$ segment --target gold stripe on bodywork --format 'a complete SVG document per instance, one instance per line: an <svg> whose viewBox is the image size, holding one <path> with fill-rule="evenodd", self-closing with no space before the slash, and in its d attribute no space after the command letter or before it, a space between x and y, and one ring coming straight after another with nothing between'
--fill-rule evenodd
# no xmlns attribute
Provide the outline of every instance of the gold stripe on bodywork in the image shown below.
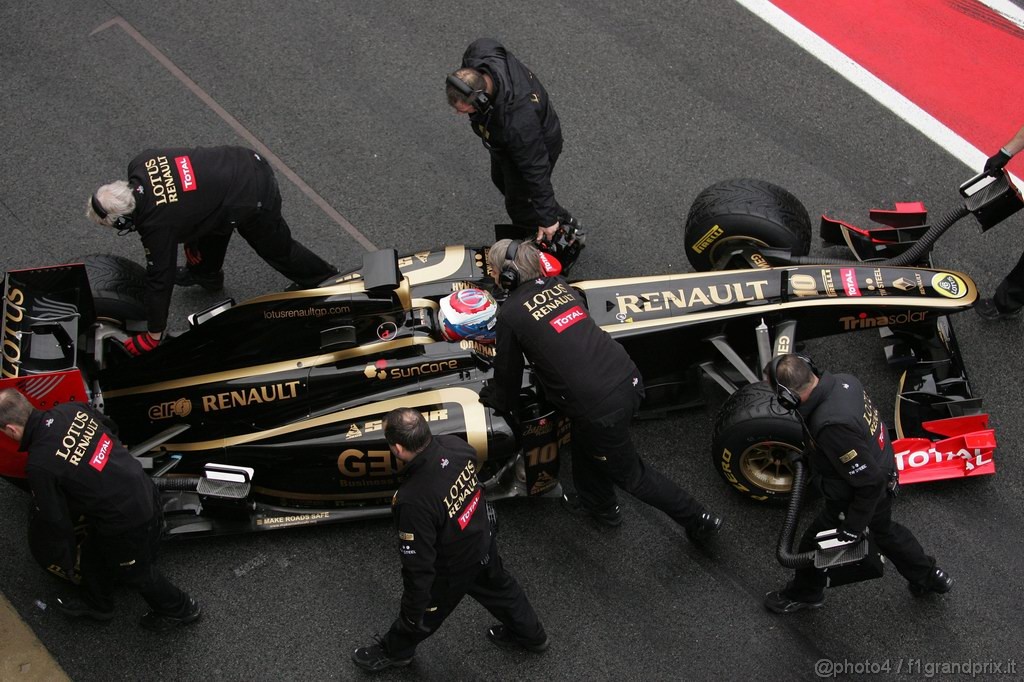
<svg viewBox="0 0 1024 682"><path fill-rule="evenodd" d="M105 391L104 397L111 398L183 388L216 382L221 382L283 372L335 363L345 359L381 353L404 347L434 343L433 339L423 336L371 343L332 353L311 356L268 364L252 366L128 388Z"/></svg>
<svg viewBox="0 0 1024 682"><path fill-rule="evenodd" d="M287 425L227 438L182 444L168 443L163 449L189 452L225 448L251 443L277 436L340 422L357 420L370 415L379 414L400 407L419 407L446 403L457 403L462 407L469 444L476 450L480 461L486 461L488 452L486 413L477 393L471 389L462 387L451 387L420 393L415 393L400 397L372 403Z"/></svg>
<svg viewBox="0 0 1024 682"><path fill-rule="evenodd" d="M447 279L458 273L465 263L467 251L463 245L455 246L450 245L445 247L445 254L441 262L434 265L410 271L406 276L411 286L425 283Z"/></svg>

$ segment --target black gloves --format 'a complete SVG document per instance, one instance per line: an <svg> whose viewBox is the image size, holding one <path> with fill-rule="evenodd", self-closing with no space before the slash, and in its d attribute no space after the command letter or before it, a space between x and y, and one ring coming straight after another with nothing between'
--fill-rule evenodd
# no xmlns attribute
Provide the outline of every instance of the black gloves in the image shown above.
<svg viewBox="0 0 1024 682"><path fill-rule="evenodd" d="M844 527L837 528L837 539L843 542L854 543L858 541L863 537L863 533L852 531Z"/></svg>
<svg viewBox="0 0 1024 682"><path fill-rule="evenodd" d="M493 409L498 412L507 412L501 393L494 384L493 381L487 381L481 389L479 395L479 401L484 405Z"/></svg>
<svg viewBox="0 0 1024 682"><path fill-rule="evenodd" d="M136 357L153 350L159 345L160 341L152 336L148 331L128 338L123 343L125 350L131 355Z"/></svg>
<svg viewBox="0 0 1024 682"><path fill-rule="evenodd" d="M984 168L985 172L1002 169L1008 163L1012 156L1004 151L1002 148L997 153L990 157L986 162Z"/></svg>

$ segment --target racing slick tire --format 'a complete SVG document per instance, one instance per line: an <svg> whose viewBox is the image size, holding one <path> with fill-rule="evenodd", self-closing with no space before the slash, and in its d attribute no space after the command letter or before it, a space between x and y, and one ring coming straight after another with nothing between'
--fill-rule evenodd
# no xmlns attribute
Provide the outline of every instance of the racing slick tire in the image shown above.
<svg viewBox="0 0 1024 682"><path fill-rule="evenodd" d="M146 271L142 265L127 258L110 254L92 254L83 258L89 280L97 318L115 322L126 328L128 321L146 320L146 309L144 303L144 295Z"/></svg>
<svg viewBox="0 0 1024 682"><path fill-rule="evenodd" d="M802 256L809 253L811 234L810 219L805 208L798 199L785 189L761 180L740 178L715 183L698 194L690 207L684 230L684 246L688 260L696 271L710 271L734 249L746 245L790 249L793 255Z"/></svg>
<svg viewBox="0 0 1024 682"><path fill-rule="evenodd" d="M712 440L712 459L716 470L723 479L744 496L761 502L785 502L791 493L794 472L788 457L790 453L803 451L803 429L797 416L782 409L775 400L774 393L767 383L759 382L742 387L727 399L716 415Z"/></svg>

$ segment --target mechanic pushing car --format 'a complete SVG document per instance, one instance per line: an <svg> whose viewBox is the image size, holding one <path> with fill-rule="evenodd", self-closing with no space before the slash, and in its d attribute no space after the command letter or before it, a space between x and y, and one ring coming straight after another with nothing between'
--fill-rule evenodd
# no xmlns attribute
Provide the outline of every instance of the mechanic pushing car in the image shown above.
<svg viewBox="0 0 1024 682"><path fill-rule="evenodd" d="M562 151L563 141L559 119L544 87L530 69L493 39L481 38L470 44L463 55L461 67L445 79L448 103L459 113L468 115L474 132L479 136L490 155L492 181L504 197L507 213L514 224L537 229L537 239L551 241L561 228L574 235L580 228L575 218L556 201L550 176Z"/></svg>
<svg viewBox="0 0 1024 682"><path fill-rule="evenodd" d="M33 530L46 532L46 546L58 556L55 562L66 577L75 576L76 558L75 520L83 515L89 528L80 552L81 587L78 596L58 600L58 608L68 617L108 621L114 617L113 589L120 583L133 586L152 609L140 618L145 629L162 632L198 621L202 613L197 601L168 581L154 565L164 521L157 491L148 475L104 423L102 415L82 403L64 403L44 412L33 408L27 398L13 388L0 390L0 429L28 453L26 470L36 509Z"/></svg>
<svg viewBox="0 0 1024 682"><path fill-rule="evenodd" d="M337 269L294 240L281 211L281 196L273 171L262 155L244 147L224 146L216 147L148 149L133 159L128 166L128 178L101 186L89 199L86 216L98 224L117 228L121 234L137 230L145 249L147 265L145 296L149 331L130 337L124 344L129 353L136 355L156 349L165 329L173 286L200 286L211 292L223 288L223 263L231 234L236 230L251 245L260 257L297 285L311 288L337 273ZM176 269L177 245L184 243L187 265Z"/></svg>
<svg viewBox="0 0 1024 682"><path fill-rule="evenodd" d="M868 532L878 548L906 579L913 594L946 593L952 588L953 579L928 557L910 530L892 520L893 499L899 491L892 444L878 411L857 378L847 374L818 373L806 357L787 353L773 360L767 374L782 408L796 411L803 425L807 442L813 444L807 451L811 469L820 479L825 506L802 536L798 552L810 551L816 546L815 537L821 531L837 529L840 542L857 542ZM798 570L784 589L766 594L764 601L766 608L782 615L820 607L824 604L825 574L811 567Z"/></svg>
<svg viewBox="0 0 1024 682"><path fill-rule="evenodd" d="M603 525L618 526L622 521L614 485L662 511L684 527L689 540L699 544L717 535L723 520L706 510L683 489L643 462L633 445L629 427L645 393L640 372L623 347L591 320L584 302L563 277L549 269L548 260L533 242L501 239L490 248L488 259L499 286L510 293L498 312L493 390L482 391L480 399L500 411L516 414L526 353L547 400L571 419L573 478L578 495L565 495L564 503L571 512L589 516Z"/></svg>
<svg viewBox="0 0 1024 682"><path fill-rule="evenodd" d="M501 621L489 629L486 636L498 647L521 648L537 653L547 650L550 641L534 610L516 579L504 569L496 544L496 526L476 473L477 453L466 441L452 435L433 436L421 412L411 408L400 408L387 413L383 434L394 456L405 465L402 481L391 505L398 536L404 588L399 616L386 635L375 644L354 650L352 660L359 667L372 672L410 664L418 644L434 633L454 610L467 593Z"/></svg>
<svg viewBox="0 0 1024 682"><path fill-rule="evenodd" d="M994 297L980 300L974 308L982 318L991 320L1017 317L1024 306L1024 254L1022 254L1016 266L1007 274L998 287ZM985 172L1003 169L1014 155L1024 149L1024 126L1003 147L986 161L984 168Z"/></svg>

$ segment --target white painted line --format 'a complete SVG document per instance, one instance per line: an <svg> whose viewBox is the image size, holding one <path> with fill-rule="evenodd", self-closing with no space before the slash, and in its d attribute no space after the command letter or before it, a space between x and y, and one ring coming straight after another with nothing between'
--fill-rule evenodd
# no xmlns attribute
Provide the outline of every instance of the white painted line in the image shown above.
<svg viewBox="0 0 1024 682"><path fill-rule="evenodd" d="M985 5L1019 27L1024 28L1024 9L1019 7L1009 0L978 0L981 4Z"/></svg>
<svg viewBox="0 0 1024 682"><path fill-rule="evenodd" d="M979 150L925 111L807 28L766 0L735 0L740 4L855 85L966 165L975 172L980 172L989 155ZM1024 20L1024 12L1006 0L986 0L986 4L1013 7ZM1011 173L1011 177L1019 187L1022 183L1018 177ZM1013 135L1013 130L1006 132L1007 140Z"/></svg>

